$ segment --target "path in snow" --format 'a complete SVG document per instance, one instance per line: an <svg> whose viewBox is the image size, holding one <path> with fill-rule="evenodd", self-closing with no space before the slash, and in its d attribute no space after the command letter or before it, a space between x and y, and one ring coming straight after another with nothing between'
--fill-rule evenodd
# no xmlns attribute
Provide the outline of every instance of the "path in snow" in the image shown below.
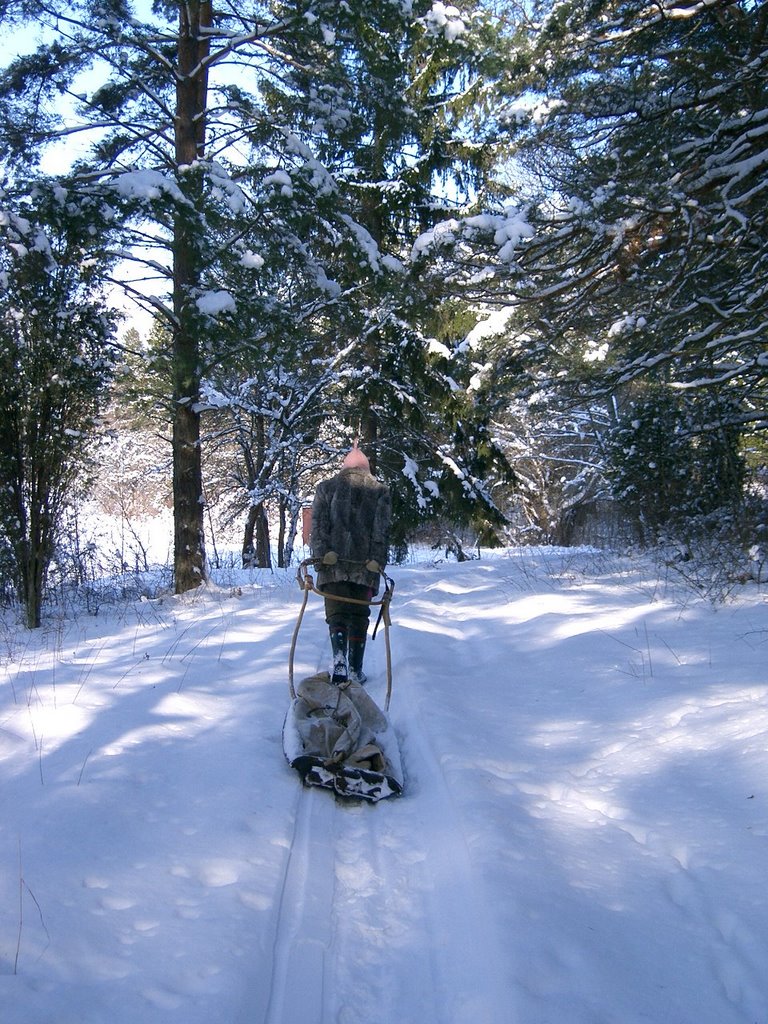
<svg viewBox="0 0 768 1024"><path fill-rule="evenodd" d="M768 604L754 589L716 609L690 594L668 591L649 566L593 553L525 550L477 562L395 569L393 722L401 740L406 794L374 805L337 803L326 791L305 790L282 756L280 732L288 701L286 658L301 597L293 580L281 577L130 606L62 622L36 634L8 632L0 691L0 1002L5 1024L410 1024L767 1024L768 891L763 883L768 852L768 683L765 664ZM297 664L298 679L324 666L329 644L318 600L305 618ZM374 698L383 698L384 646L377 638L367 659Z"/></svg>
<svg viewBox="0 0 768 1024"><path fill-rule="evenodd" d="M295 826L285 866L276 923L266 1023L356 1024L360 1021L409 1024L468 1024L496 1021L499 1006L509 1005L488 900L471 860L459 814L418 713L402 658L396 695L402 752L408 766L406 797L372 804L336 800L327 791L303 790L297 803ZM369 650L369 663L383 669L383 652ZM321 646L326 642L322 630L311 633Z"/></svg>

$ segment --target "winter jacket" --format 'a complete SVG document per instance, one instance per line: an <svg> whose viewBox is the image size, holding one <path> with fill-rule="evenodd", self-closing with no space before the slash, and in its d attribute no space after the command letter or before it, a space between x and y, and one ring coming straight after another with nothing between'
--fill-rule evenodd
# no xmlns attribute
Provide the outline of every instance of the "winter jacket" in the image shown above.
<svg viewBox="0 0 768 1024"><path fill-rule="evenodd" d="M335 565L319 567L316 581L320 587L329 582L348 581L371 587L374 595L378 590L380 575L367 569L365 563L373 559L382 570L387 564L391 507L389 489L363 468L344 468L334 476L320 483L317 489L312 508L311 550L314 558L321 559L331 550L339 557Z"/></svg>

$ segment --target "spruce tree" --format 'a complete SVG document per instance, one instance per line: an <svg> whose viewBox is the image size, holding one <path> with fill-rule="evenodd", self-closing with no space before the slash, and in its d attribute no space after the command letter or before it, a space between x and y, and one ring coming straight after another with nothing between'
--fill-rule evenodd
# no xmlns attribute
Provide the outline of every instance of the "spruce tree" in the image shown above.
<svg viewBox="0 0 768 1024"><path fill-rule="evenodd" d="M41 184L30 198L18 201L11 195L4 196L0 216L0 541L5 550L6 567L24 608L27 627L39 627L47 573L57 541L61 539L62 520L87 467L87 441L98 428L100 410L105 400L113 363L109 346L115 327L115 316L107 310L99 285L101 267L92 247L93 211L83 211L75 199L59 189L48 191Z"/></svg>
<svg viewBox="0 0 768 1024"><path fill-rule="evenodd" d="M169 339L174 472L175 586L181 592L201 582L205 573L201 455L202 384L238 363L258 362L262 379L269 380L277 344L293 349L275 362L290 365L317 356L323 339L331 343L320 359L333 366L343 352L355 352L344 386L325 387L322 400L341 399L340 421L378 445L380 411L395 419L385 372L402 373L403 325L413 321L414 294L423 297L403 265L418 228L433 216L435 175L460 167L477 148L462 151L455 121L461 68L475 60L466 23L454 8L435 3L314 2L224 4L154 2L151 15L124 0L39 3L14 0L4 6L5 18L34 18L42 25L43 41L35 53L12 61L0 79L0 119L6 164L19 172L64 138L81 140L82 155L67 179L84 194L98 196L123 230L121 253L137 274L120 276L122 285L162 319ZM418 331L411 346L417 368L424 363ZM290 282L279 281L281 267L288 267Z"/></svg>
<svg viewBox="0 0 768 1024"><path fill-rule="evenodd" d="M719 0L699 4L579 3L537 4L535 17L520 26L507 71L496 82L496 117L515 157L516 219L524 229L510 242L501 216L491 225L496 232L493 263L500 292L533 312L528 321L553 374L562 370L580 378L590 390L618 388L639 376L663 377L669 386L691 389L713 387L739 397L732 407L734 421L752 429L766 426L763 344L768 306L765 124L768 114L765 74L768 63L768 21L765 5ZM471 249L478 225L463 225L465 241Z"/></svg>
<svg viewBox="0 0 768 1024"><path fill-rule="evenodd" d="M765 4L712 0L695 4L565 0L533 4L511 25L506 65L487 85L498 140L510 148L498 184L506 190L497 203L458 216L425 235L419 247L463 295L488 313L500 306L507 311L507 330L483 342L477 354L491 364L499 414L508 395L558 402L566 410L585 410L598 401L632 423L634 406L642 407L657 387L667 391L669 408L685 408L686 430L699 431L696 453L720 446L713 464L729 465L734 457L734 434L766 429L765 331L768 318L765 125L767 120L768 17Z"/></svg>

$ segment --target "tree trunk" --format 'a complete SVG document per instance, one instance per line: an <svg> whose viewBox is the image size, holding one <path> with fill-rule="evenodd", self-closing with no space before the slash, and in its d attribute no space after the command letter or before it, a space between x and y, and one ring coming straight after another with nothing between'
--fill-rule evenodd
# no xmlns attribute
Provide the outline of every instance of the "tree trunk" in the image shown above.
<svg viewBox="0 0 768 1024"><path fill-rule="evenodd" d="M377 470L378 417L375 411L369 406L365 408L361 418L361 445L369 459L371 471L375 476Z"/></svg>
<svg viewBox="0 0 768 1024"><path fill-rule="evenodd" d="M287 564L286 559L285 548L286 528L287 524L286 519L286 498L281 496L279 503L279 524L277 548L278 558L278 568L285 568Z"/></svg>
<svg viewBox="0 0 768 1024"><path fill-rule="evenodd" d="M25 619L27 628L34 629L41 627L42 617L42 605L45 570L47 564L46 551L50 542L49 533L46 529L46 516L44 510L38 506L39 496L32 487L31 506L28 524L28 536L23 543L22 562L22 576L24 592L22 596L25 607Z"/></svg>
<svg viewBox="0 0 768 1024"><path fill-rule="evenodd" d="M272 568L268 515L263 500L249 505L242 550L244 567ZM246 439L241 436L241 443L246 469L248 490L252 501L254 492L261 489L262 483L269 471L265 464L265 427L263 415L256 414L253 419L250 433Z"/></svg>
<svg viewBox="0 0 768 1024"><path fill-rule="evenodd" d="M281 525L281 544L280 548L281 558L280 567L288 568L291 564L298 531L299 518L306 511L295 504L297 503L285 500L282 509L282 516L284 521ZM309 517L311 522L311 509L309 509Z"/></svg>
<svg viewBox="0 0 768 1024"><path fill-rule="evenodd" d="M35 629L41 627L42 617L43 565L42 556L40 550L30 550L30 557L27 569L27 589L25 606L26 624L28 629Z"/></svg>
<svg viewBox="0 0 768 1024"><path fill-rule="evenodd" d="M262 503L256 509L257 514L255 542L257 563L262 568L272 568L271 549L269 533L269 522L266 510Z"/></svg>
<svg viewBox="0 0 768 1024"><path fill-rule="evenodd" d="M379 419L372 403L372 395L364 393L361 397L360 444L369 460L371 472L375 475L378 469L378 459ZM384 237L384 216L383 207L374 190L363 192L363 196L360 215L361 221L380 248ZM374 131L375 142L369 154L371 162L371 181L385 181L387 177L385 151L386 127ZM380 345L381 339L376 335L371 335L367 344L366 360L371 367L381 366L380 352L385 350Z"/></svg>
<svg viewBox="0 0 768 1024"><path fill-rule="evenodd" d="M244 568L272 568L268 519L264 504L260 503L249 508L244 534L242 553L243 563Z"/></svg>
<svg viewBox="0 0 768 1024"><path fill-rule="evenodd" d="M178 175L179 186L191 203L189 211L180 205L175 210L173 260L173 300L175 319L173 342L174 405L173 414L174 581L176 593L182 593L201 584L205 578L204 515L200 437L200 417L197 408L200 384L200 357L199 316L195 303L195 291L201 280L201 243L198 213L202 198L201 177L192 170ZM199 29L212 25L211 2L199 1L179 5L178 75L176 95L175 153L177 167L191 168L204 155L207 94L207 71L203 63L209 52L209 37Z"/></svg>
<svg viewBox="0 0 768 1024"><path fill-rule="evenodd" d="M257 511L255 506L250 506L249 508L244 531L242 550L242 562L243 568L256 568L257 566L254 538L257 516Z"/></svg>

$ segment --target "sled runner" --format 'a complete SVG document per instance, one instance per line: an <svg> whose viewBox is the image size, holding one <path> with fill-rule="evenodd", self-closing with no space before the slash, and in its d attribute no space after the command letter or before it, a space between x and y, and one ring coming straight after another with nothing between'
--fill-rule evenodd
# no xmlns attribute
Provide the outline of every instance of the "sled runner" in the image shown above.
<svg viewBox="0 0 768 1024"><path fill-rule="evenodd" d="M333 684L328 672L316 673L294 686L294 658L297 640L309 594L323 594L316 588L310 569L316 564L309 558L298 567L297 578L304 595L293 637L289 660L289 685L291 700L283 728L283 748L289 764L298 771L305 785L332 789L338 796L360 798L373 802L402 792L403 782L398 743L387 714L391 696L391 655L389 641L389 605L394 587L394 582L381 571L384 588L382 598L369 602L373 606L380 606L380 615L373 634L383 622L387 664L387 684L385 710L380 708L360 683ZM335 598L357 603L350 598Z"/></svg>

